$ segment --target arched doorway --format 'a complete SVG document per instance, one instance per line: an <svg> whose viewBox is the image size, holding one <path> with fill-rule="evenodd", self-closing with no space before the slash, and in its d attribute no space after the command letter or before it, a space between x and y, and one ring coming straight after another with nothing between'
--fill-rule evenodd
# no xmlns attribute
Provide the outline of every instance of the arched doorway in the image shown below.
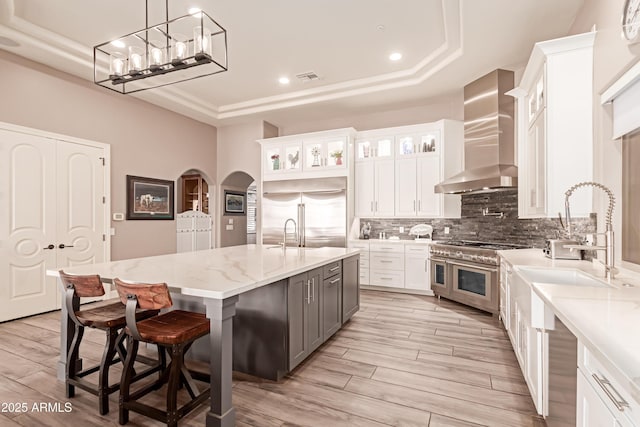
<svg viewBox="0 0 640 427"><path fill-rule="evenodd" d="M219 238L219 246L224 247L229 246L242 245L255 242L255 230L256 224L255 219L255 196L256 192L255 185L255 179L245 172L237 171L227 176L221 183L220 194L221 200ZM248 231L253 229L253 234Z"/></svg>

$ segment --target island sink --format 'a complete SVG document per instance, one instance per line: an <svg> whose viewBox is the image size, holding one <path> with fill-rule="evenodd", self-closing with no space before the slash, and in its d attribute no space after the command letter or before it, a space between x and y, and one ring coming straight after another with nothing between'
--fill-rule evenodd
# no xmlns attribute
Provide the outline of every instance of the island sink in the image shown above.
<svg viewBox="0 0 640 427"><path fill-rule="evenodd" d="M531 283L541 283L576 286L599 287L610 287L610 285L587 274L576 270L566 269L568 270L554 269L552 270L539 268L519 267L516 269L524 279Z"/></svg>

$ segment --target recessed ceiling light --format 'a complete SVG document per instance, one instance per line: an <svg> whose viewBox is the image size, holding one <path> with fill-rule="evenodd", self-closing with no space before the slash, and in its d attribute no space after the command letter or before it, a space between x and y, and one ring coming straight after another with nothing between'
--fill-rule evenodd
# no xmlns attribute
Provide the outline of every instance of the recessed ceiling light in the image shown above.
<svg viewBox="0 0 640 427"><path fill-rule="evenodd" d="M127 45L121 40L114 40L109 43L115 47L119 48L123 48Z"/></svg>
<svg viewBox="0 0 640 427"><path fill-rule="evenodd" d="M402 58L402 54L398 52L393 52L395 53L390 54L389 59L392 61L397 61L401 59Z"/></svg>
<svg viewBox="0 0 640 427"><path fill-rule="evenodd" d="M201 14L202 10L200 8L194 7L189 9L188 8L188 13L193 16L197 18L199 18Z"/></svg>
<svg viewBox="0 0 640 427"><path fill-rule="evenodd" d="M278 80L280 84L285 85L289 84L290 82L289 78L287 77L280 77Z"/></svg>

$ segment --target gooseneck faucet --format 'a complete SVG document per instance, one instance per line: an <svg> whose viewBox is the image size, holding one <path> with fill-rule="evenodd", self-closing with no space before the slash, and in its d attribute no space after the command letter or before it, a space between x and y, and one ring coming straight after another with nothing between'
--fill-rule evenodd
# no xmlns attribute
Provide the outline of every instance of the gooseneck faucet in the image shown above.
<svg viewBox="0 0 640 427"><path fill-rule="evenodd" d="M293 218L289 218L285 221L284 225L283 234L283 240L281 244L282 244L283 249L286 248L287 244L287 226L289 222L289 221L293 222L295 239L296 243L298 242L297 226L296 222Z"/></svg>
<svg viewBox="0 0 640 427"><path fill-rule="evenodd" d="M614 258L614 233L612 225L612 216L615 203L615 198L613 192L607 187L599 183L588 181L579 183L568 189L565 193L565 211L567 232L570 240L572 235L569 199L573 192L579 188L589 186L601 189L606 193L609 199L609 204L606 216L606 226L605 233L595 233L598 234L604 234L605 240L604 246L576 245L565 245L565 248L585 250L603 250L605 253L605 278L613 278L615 273Z"/></svg>

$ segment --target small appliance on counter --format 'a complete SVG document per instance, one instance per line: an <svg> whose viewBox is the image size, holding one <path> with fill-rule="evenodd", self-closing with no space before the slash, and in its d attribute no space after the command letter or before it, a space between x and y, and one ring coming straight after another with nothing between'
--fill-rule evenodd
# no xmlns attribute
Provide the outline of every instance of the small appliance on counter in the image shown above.
<svg viewBox="0 0 640 427"><path fill-rule="evenodd" d="M578 245L581 243L575 240L559 239L550 239L545 241L545 245L543 252L546 257L553 259L580 260L581 258L581 251L577 249L566 248L565 245Z"/></svg>
<svg viewBox="0 0 640 427"><path fill-rule="evenodd" d="M422 239L431 239L433 234L433 227L430 225L422 223L424 224L418 224L414 226L410 229L408 234L411 236L415 236L415 240Z"/></svg>

